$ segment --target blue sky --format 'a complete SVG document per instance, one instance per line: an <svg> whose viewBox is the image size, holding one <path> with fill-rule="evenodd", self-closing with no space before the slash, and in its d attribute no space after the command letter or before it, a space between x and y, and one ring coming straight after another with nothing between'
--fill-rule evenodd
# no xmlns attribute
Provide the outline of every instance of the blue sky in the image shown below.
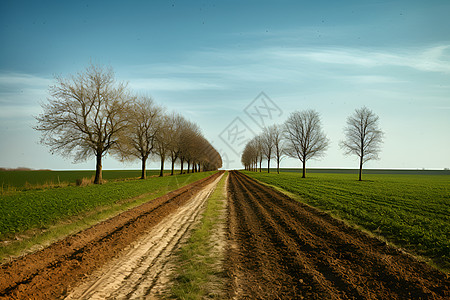
<svg viewBox="0 0 450 300"><path fill-rule="evenodd" d="M246 130L240 141L262 131L250 112L264 101L277 108L273 115L266 114L265 124L282 123L294 110L315 109L321 114L323 127L331 142L325 158L308 162L308 167L328 167L357 168L357 158L344 156L338 145L343 136L344 121L355 109L365 105L379 115L381 127L385 133L385 142L379 160L366 163L369 168L443 168L450 166L450 46L450 1L436 1L31 1L0 1L0 167L19 167L62 169L94 169L94 160L72 165L72 160L50 155L48 149L38 143L39 134L31 128L35 123L33 116L41 112L39 104L46 101L48 88L55 75L67 75L82 70L91 62L113 66L118 79L128 81L131 90L151 96L169 111L175 110L199 124L205 135L223 155L226 168L240 168L240 144L230 135L231 129ZM123 164L108 156L104 163L104 169L139 168L139 164ZM285 159L282 166L301 166L297 160ZM258 98L262 91L270 100Z"/></svg>

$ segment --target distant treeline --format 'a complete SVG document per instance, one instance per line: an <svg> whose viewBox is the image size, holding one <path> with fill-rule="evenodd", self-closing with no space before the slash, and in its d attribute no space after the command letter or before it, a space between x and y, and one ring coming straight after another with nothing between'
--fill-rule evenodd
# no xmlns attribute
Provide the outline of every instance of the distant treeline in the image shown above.
<svg viewBox="0 0 450 300"><path fill-rule="evenodd" d="M38 170L30 168L25 167L9 168L4 168L0 167L0 171L52 171L49 169L38 169Z"/></svg>

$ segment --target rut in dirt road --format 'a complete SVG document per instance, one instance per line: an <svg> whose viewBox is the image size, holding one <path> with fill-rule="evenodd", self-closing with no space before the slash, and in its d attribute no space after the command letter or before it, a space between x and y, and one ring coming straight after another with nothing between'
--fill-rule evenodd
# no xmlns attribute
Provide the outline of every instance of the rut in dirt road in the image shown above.
<svg viewBox="0 0 450 300"><path fill-rule="evenodd" d="M110 260L121 255L122 250L138 239L148 230L163 221L165 217L171 215L186 204L193 197L218 178L224 172L218 172L214 174L178 189L163 196L150 201L98 224L88 229L57 242L42 250L16 259L6 264L0 266L0 299L60 299L66 295L68 291L87 275L106 264Z"/></svg>
<svg viewBox="0 0 450 300"><path fill-rule="evenodd" d="M253 180L238 172L231 172L229 179L229 224L230 234L229 267L228 272L231 278L230 298L289 299L450 299L450 281L446 275L388 245L313 208L297 202L282 194Z"/></svg>
<svg viewBox="0 0 450 300"><path fill-rule="evenodd" d="M198 218L207 199L221 178L221 176L193 197L188 202L148 231L145 235L135 242L117 258L91 276L86 282L74 289L66 299L140 299L160 296L164 290L171 271L170 259L177 247L188 235L192 226Z"/></svg>

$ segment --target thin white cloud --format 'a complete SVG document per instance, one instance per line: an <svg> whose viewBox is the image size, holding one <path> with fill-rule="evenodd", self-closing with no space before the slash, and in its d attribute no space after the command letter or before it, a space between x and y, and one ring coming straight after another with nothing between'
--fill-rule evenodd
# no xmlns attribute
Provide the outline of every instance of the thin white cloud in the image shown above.
<svg viewBox="0 0 450 300"><path fill-rule="evenodd" d="M0 103L3 111L1 115L4 118L6 110L9 113L6 115L15 115L20 114L21 109L25 106L36 106L41 101L46 99L48 87L52 82L50 79L27 74L15 73L4 73L0 75ZM25 110L22 114L26 114Z"/></svg>
<svg viewBox="0 0 450 300"><path fill-rule="evenodd" d="M421 71L432 72L441 72L450 73L450 45L443 45L425 48L420 50L414 49L383 51L366 50L351 48L332 48L308 49L300 48L278 49L269 50L268 53L272 53L272 55L281 59L290 60L294 62L298 60L329 64L344 65L368 68L390 66L407 67Z"/></svg>
<svg viewBox="0 0 450 300"><path fill-rule="evenodd" d="M0 75L0 85L2 88L6 87L10 87L21 88L19 87L28 88L46 88L52 83L51 79L40 77L28 74L18 73L4 73Z"/></svg>
<svg viewBox="0 0 450 300"><path fill-rule="evenodd" d="M181 91L189 91L206 90L221 89L225 88L223 86L217 83L211 83L203 82L196 80L191 80L183 78L175 78L134 78L129 81L129 86L133 89L139 90L162 91L172 91L176 92ZM162 75L165 77L168 75Z"/></svg>
<svg viewBox="0 0 450 300"><path fill-rule="evenodd" d="M350 76L343 75L338 77L338 79L347 81L356 84L363 84L367 85L376 84L393 84L406 83L407 81L396 78L391 76L373 75L360 75L354 76L350 75Z"/></svg>
<svg viewBox="0 0 450 300"><path fill-rule="evenodd" d="M400 67L425 72L433 72L450 73L450 45L441 45L418 49L370 50L337 47L307 48L298 47L294 48L264 48L240 50L232 49L212 49L204 50L193 53L183 61L177 63L134 66L127 71L131 77L130 84L133 88L161 91L205 90L222 89L244 84L257 84L267 86L271 84L286 83L310 82L312 78L318 80L335 79L352 80L356 83L369 84L397 83L406 82L403 78L397 77L395 72L386 73L385 67Z"/></svg>

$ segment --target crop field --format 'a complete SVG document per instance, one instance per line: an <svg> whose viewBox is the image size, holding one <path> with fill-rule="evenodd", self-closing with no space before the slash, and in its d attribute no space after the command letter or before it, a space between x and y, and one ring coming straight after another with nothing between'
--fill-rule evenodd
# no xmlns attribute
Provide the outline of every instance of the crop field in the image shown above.
<svg viewBox="0 0 450 300"><path fill-rule="evenodd" d="M276 186L297 196L300 201L329 212L333 215L362 227L414 253L431 259L433 263L445 270L450 270L450 175L395 175L389 174L365 175L362 182L357 181L357 177L352 174L344 174L308 173L306 179L302 179L300 174L292 172L271 173L243 172L251 177L268 184Z"/></svg>
<svg viewBox="0 0 450 300"><path fill-rule="evenodd" d="M45 185L57 185L62 183L75 184L77 180L84 178L90 178L95 175L95 171L91 170L81 170L63 171L41 170L24 170L4 171L0 170L0 177L1 191L18 190L33 188ZM141 176L141 170L103 170L103 179L108 181L113 180L129 178L136 178ZM155 175L159 175L160 170L147 170L147 177ZM165 173L169 172L167 169Z"/></svg>
<svg viewBox="0 0 450 300"><path fill-rule="evenodd" d="M16 233L35 228L44 228L61 219L73 216L104 206L111 206L120 201L143 195L154 197L162 195L181 186L188 184L212 174L214 172L203 172L199 173L171 176L150 178L146 180L135 180L110 182L102 185L90 185L82 187L76 186L70 186L59 188L20 191L10 194L0 196L0 239L6 238Z"/></svg>
<svg viewBox="0 0 450 300"><path fill-rule="evenodd" d="M362 172L365 174L376 175L386 174L387 175L450 175L450 170L444 169L445 170L411 169L366 169ZM346 174L358 174L359 170L357 169L336 169L312 168L307 170L308 173L323 173ZM303 169L293 168L282 168L281 171L284 172L288 172L301 173ZM270 168L271 172L276 172L276 168Z"/></svg>

